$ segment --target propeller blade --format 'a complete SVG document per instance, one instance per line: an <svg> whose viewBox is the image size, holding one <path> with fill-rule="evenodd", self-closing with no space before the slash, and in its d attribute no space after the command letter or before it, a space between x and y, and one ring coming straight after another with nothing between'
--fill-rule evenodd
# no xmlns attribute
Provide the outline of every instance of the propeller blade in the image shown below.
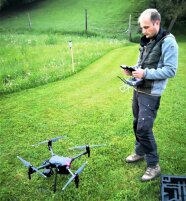
<svg viewBox="0 0 186 201"><path fill-rule="evenodd" d="M76 149L81 150L86 148L86 146L74 146L76 147L69 148L69 150L73 150Z"/></svg>
<svg viewBox="0 0 186 201"><path fill-rule="evenodd" d="M41 175L45 177L46 177L43 173L39 171L36 167L32 166L29 162L18 156L17 157L25 166L29 168L30 167L35 171L39 173Z"/></svg>
<svg viewBox="0 0 186 201"><path fill-rule="evenodd" d="M83 170L85 167L87 163L86 161L75 173L76 174L80 174Z"/></svg>
<svg viewBox="0 0 186 201"><path fill-rule="evenodd" d="M67 186L74 180L76 176L82 172L85 167L87 163L86 161L75 173L64 186L62 189L63 192Z"/></svg>
<svg viewBox="0 0 186 201"><path fill-rule="evenodd" d="M48 176L45 175L36 168L33 166L32 167L33 171L34 170L42 176L46 178Z"/></svg>
<svg viewBox="0 0 186 201"><path fill-rule="evenodd" d="M77 175L73 175L69 180L64 186L62 189L63 192L69 184L73 181L76 176Z"/></svg>
<svg viewBox="0 0 186 201"><path fill-rule="evenodd" d="M43 141L33 145L31 146L36 146L42 144L48 143L48 140L44 140L46 141Z"/></svg>
<svg viewBox="0 0 186 201"><path fill-rule="evenodd" d="M27 167L33 166L29 163L29 162L18 156L16 157Z"/></svg>
<svg viewBox="0 0 186 201"><path fill-rule="evenodd" d="M98 147L106 146L106 144L100 144L96 145L90 145L92 146L87 145L81 146L76 146L68 149L72 150L76 149L79 150L86 149L87 146L91 148Z"/></svg>
<svg viewBox="0 0 186 201"><path fill-rule="evenodd" d="M36 146L42 144L48 143L50 141L54 142L62 138L64 138L64 136L58 136L60 137L52 138L53 139L43 141L33 145L31 146Z"/></svg>
<svg viewBox="0 0 186 201"><path fill-rule="evenodd" d="M60 137L52 138L51 141L53 142L57 141L62 138L64 138L64 136L58 136Z"/></svg>

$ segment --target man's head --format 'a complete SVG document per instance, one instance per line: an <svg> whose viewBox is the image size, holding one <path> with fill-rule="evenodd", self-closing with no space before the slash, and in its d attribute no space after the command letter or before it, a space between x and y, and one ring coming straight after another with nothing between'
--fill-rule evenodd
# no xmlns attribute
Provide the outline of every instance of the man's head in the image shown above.
<svg viewBox="0 0 186 201"><path fill-rule="evenodd" d="M146 9L146 10L142 12L138 20L138 24L139 23L142 30L142 32L146 37L147 38L152 38L158 34L160 28L161 16L159 12L155 9Z"/></svg>

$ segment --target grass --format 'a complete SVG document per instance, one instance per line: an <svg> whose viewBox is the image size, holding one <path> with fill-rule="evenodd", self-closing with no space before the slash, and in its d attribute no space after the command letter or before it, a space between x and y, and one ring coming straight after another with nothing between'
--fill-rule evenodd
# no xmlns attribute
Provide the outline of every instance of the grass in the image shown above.
<svg viewBox="0 0 186 201"><path fill-rule="evenodd" d="M54 81L58 80L63 79L68 76L81 70L86 66L105 54L112 49L118 48L126 44L126 41L119 41L116 39L105 39L97 37L88 37L68 35L54 34L16 34L11 33L7 34L2 34L0 37L0 46L2 47L0 50L1 59L0 60L0 94L8 93L22 90L23 89L34 87ZM75 71L73 73L71 57L71 52L68 43L71 40L73 43L73 50Z"/></svg>
<svg viewBox="0 0 186 201"><path fill-rule="evenodd" d="M1 166L0 170L1 180L0 200L7 200L107 200L111 201L120 200L132 200L155 201L159 200L160 192L160 179L146 183L141 183L140 178L147 166L143 161L135 165L123 163L123 158L133 151L133 141L131 103L132 90L127 93L121 93L119 89L122 83L116 76L122 75L119 66L122 62L131 65L135 64L138 50L138 45L133 46L120 48L112 51L96 61L80 72L64 80L53 83L43 86L8 95L1 96L0 104L1 118ZM160 164L162 168L162 174L181 175L185 175L185 145L186 140L185 136L186 128L185 124L186 118L185 68L184 67L186 61L184 55L184 51L186 47L186 43L180 40L179 68L176 77L169 80L168 86L162 98L160 109L156 120L154 129L158 145L160 156ZM75 190L73 182L66 190L64 194L61 189L68 178L64 177L59 177L58 182L58 188L56 194L52 193L53 178L45 179L36 174L30 182L27 178L27 170L16 157L17 155L21 156L32 163L37 166L44 160L51 156L46 146L32 147L29 145L61 135L67 137L54 144L54 149L55 153L67 156L73 156L80 152L72 152L67 149L75 145L92 144L102 144L107 143L106 147L99 148L92 150L90 158L83 158L73 163L73 170L77 170L82 163L87 160L88 163L80 177L80 188Z"/></svg>
<svg viewBox="0 0 186 201"><path fill-rule="evenodd" d="M119 88L123 85L116 75L122 75L118 65L125 63L131 65L135 64L138 52L138 45L132 45L123 47L124 43L118 40L95 37L95 35L108 36L112 38L124 37L123 31L127 29L128 17L132 3L120 1L77 1L73 0L65 1L60 0L52 1L47 0L25 10L8 14L5 18L1 18L0 25L1 34L0 39L0 63L1 86L0 107L0 134L1 138L0 149L0 159L1 163L0 174L0 200L4 201L11 200L32 200L37 201L70 200L77 200L142 201L158 201L160 196L160 179L146 183L141 183L140 178L146 168L146 163L142 161L136 165L123 163L123 159L133 151L132 111L131 106L132 90L122 94ZM156 120L154 129L158 145L162 174L179 175L186 175L185 168L186 161L185 156L186 108L185 55L186 44L184 35L179 41L179 69L175 78L170 79L166 90L162 98L160 109ZM58 176L57 193L53 194L53 177L45 179L34 173L31 182L27 178L27 170L15 156L19 155L37 166L50 157L47 147L43 145L33 148L32 144L61 135L67 137L53 144L54 153L65 156L74 156L80 152L74 151L69 151L68 148L76 145L93 144L107 144L106 147L92 149L90 158L83 157L73 163L72 170L76 171L85 161L89 161L80 177L80 188L75 190L74 183L70 184L63 194L60 190L69 178L64 176ZM71 74L71 63L68 45L68 40L72 40L75 59L75 66L78 73ZM84 32L84 8L88 9L88 30L91 37L81 37ZM32 30L29 30L27 15L29 11L32 23ZM8 94L4 93L20 90L27 89L16 93ZM45 85L41 85L56 80L61 80ZM25 88L40 86L32 89Z"/></svg>
<svg viewBox="0 0 186 201"><path fill-rule="evenodd" d="M132 2L119 0L112 1L110 0L106 0L100 1L96 0L92 1L88 0L81 1L71 0L67 1L59 0L52 1L46 0L45 1L41 1L36 4L25 9L20 12L11 12L3 17L0 26L3 29L16 30L19 32L22 30L29 30L28 12L29 13L31 21L33 31L41 32L56 31L63 33L70 32L85 32L85 9L87 9L88 15L88 32L92 32L98 34L115 37L118 35L123 35L128 26L129 15L131 12L131 8Z"/></svg>
<svg viewBox="0 0 186 201"><path fill-rule="evenodd" d="M73 74L72 69L70 51L68 45L69 40L73 40L73 45L75 68L76 73L112 49L120 47L126 44L127 33L124 33L128 27L128 20L129 16L133 11L132 5L134 5L134 1L128 2L124 2L120 0L114 1L101 1L94 0L94 2L90 1L78 1L73 0L67 1L58 0L52 1L46 0L35 3L23 8L16 8L1 14L0 27L0 76L0 94L4 94L42 85L51 82L63 79ZM86 34L84 29L85 27L84 11L86 8L88 12L88 33ZM28 23L28 12L31 19L32 29L30 30ZM108 40L106 37L113 38ZM120 41L116 40L120 37ZM95 37L99 35L100 37Z"/></svg>

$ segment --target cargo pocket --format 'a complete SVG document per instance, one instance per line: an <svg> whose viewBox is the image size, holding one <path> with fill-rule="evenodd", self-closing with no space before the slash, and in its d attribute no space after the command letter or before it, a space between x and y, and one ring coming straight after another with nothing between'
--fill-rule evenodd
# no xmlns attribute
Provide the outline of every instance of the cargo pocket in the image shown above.
<svg viewBox="0 0 186 201"><path fill-rule="evenodd" d="M139 105L140 111L139 109L138 123L137 130L146 131L151 131L153 126L153 125L157 112L158 107L159 109L160 97L146 97L144 96L143 98L139 99Z"/></svg>

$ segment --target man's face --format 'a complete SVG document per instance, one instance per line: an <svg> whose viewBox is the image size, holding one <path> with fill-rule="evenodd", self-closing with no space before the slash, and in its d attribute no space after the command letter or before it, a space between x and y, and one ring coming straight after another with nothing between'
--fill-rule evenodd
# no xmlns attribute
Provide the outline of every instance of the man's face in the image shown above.
<svg viewBox="0 0 186 201"><path fill-rule="evenodd" d="M146 37L147 38L152 38L158 34L160 26L160 21L158 20L153 22L149 19L145 18L142 18L140 22L140 26L142 30L142 32Z"/></svg>

